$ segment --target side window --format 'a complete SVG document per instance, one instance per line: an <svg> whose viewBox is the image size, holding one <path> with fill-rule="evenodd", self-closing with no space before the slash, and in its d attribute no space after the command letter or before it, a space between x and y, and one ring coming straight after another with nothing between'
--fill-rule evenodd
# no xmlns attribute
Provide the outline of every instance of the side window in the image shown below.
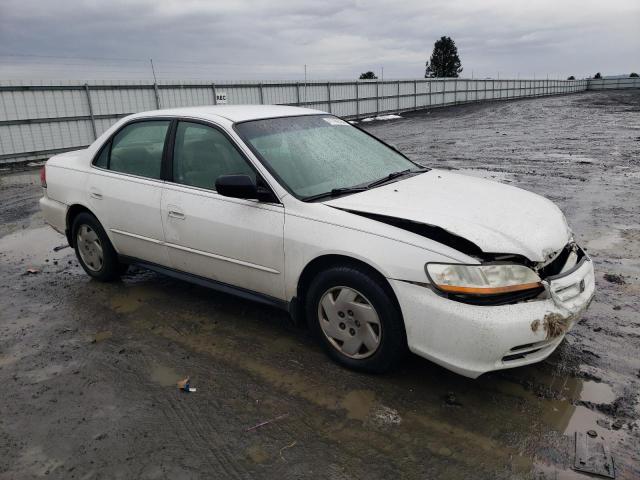
<svg viewBox="0 0 640 480"><path fill-rule="evenodd" d="M173 177L174 181L181 184L214 190L216 180L220 175L237 174L245 174L256 180L255 172L233 145L221 132L214 128L200 124L188 122L179 122L177 127L173 159Z"/></svg>
<svg viewBox="0 0 640 480"><path fill-rule="evenodd" d="M170 123L170 120L135 122L123 128L113 139L108 167L111 170L160 180L162 159L165 140ZM96 162L100 162L102 153Z"/></svg>
<svg viewBox="0 0 640 480"><path fill-rule="evenodd" d="M110 143L112 142L107 142L107 144L103 146L97 159L95 160L94 165L100 168L107 169L108 167L108 159L110 148Z"/></svg>

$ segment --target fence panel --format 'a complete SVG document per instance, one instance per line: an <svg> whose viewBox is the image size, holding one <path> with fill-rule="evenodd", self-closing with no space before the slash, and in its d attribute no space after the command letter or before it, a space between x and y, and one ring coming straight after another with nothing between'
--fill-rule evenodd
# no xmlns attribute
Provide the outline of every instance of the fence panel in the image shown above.
<svg viewBox="0 0 640 480"><path fill-rule="evenodd" d="M80 82L37 84L32 82L0 84L0 163L6 163L45 158L57 152L85 147L121 117L136 112L158 109L221 103L234 104L278 104L301 105L329 112L348 119L473 102L574 93L589 90L640 88L640 78L596 79L574 81L539 79L439 79L416 79L326 82L207 82L150 84L143 82L94 82L87 84Z"/></svg>

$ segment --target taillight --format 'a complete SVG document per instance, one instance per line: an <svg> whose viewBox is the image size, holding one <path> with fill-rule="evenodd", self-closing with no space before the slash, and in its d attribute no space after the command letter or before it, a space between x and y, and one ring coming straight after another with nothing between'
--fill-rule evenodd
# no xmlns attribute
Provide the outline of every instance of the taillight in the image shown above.
<svg viewBox="0 0 640 480"><path fill-rule="evenodd" d="M43 188L47 188L46 175L46 166L43 166L40 172L40 177L41 185Z"/></svg>

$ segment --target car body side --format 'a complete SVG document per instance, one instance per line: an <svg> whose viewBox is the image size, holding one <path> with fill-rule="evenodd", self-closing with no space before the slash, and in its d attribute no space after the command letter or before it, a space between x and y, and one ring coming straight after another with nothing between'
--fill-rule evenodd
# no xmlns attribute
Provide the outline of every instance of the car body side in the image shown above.
<svg viewBox="0 0 640 480"><path fill-rule="evenodd" d="M223 129L276 195L283 212L282 247L284 254L284 269L276 274L280 287L267 293L287 306L293 305L304 296L301 286L301 279L308 266L342 260L357 262L378 273L394 294L402 313L409 349L414 352L460 374L474 378L485 372L538 361L550 355L594 295L593 268L590 261L577 275L587 279L584 290L573 305L555 301L552 295L530 302L490 307L464 304L444 298L432 289L425 273L425 263L432 262L479 264L478 260L455 249L421 235L319 202L303 202L293 197L273 177L233 129L234 122L224 117L201 115L190 116L178 111L159 111L131 116L117 122L85 150L62 154L51 158L46 164L47 188L40 203L46 220L53 228L70 236L70 214L84 209L94 214L103 225L118 254L129 257L131 253L118 247L124 243L113 236L106 219L97 213L88 188L90 176L99 173L92 163L93 158L108 139L125 124L135 119L179 118L203 121ZM563 318L565 327L560 334L550 335L545 323L553 314ZM502 360L519 345L534 352L511 362ZM245 274L227 282L243 289ZM131 180L171 186L163 181L135 177ZM239 200L244 204L257 206L258 202ZM216 235L214 230L201 235ZM144 221L162 221L158 218Z"/></svg>

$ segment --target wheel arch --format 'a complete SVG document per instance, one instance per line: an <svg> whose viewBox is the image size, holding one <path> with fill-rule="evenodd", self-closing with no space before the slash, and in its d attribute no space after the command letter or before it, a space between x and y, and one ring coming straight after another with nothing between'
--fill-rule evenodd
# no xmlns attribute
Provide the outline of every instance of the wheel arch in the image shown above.
<svg viewBox="0 0 640 480"><path fill-rule="evenodd" d="M402 318L402 313L397 296L391 285L383 274L377 269L368 263L364 261L351 256L339 254L324 254L313 259L304 267L298 279L296 290L296 296L292 301L291 313L297 323L303 323L304 317L304 306L306 294L311 283L316 276L321 272L337 266L349 266L357 268L369 274L380 283L390 296Z"/></svg>
<svg viewBox="0 0 640 480"><path fill-rule="evenodd" d="M95 214L91 210L85 206L81 204L73 204L68 208L66 216L66 223L65 234L67 238L69 245L73 248L75 247L72 232L73 223L76 217L81 213L87 213L97 218Z"/></svg>

